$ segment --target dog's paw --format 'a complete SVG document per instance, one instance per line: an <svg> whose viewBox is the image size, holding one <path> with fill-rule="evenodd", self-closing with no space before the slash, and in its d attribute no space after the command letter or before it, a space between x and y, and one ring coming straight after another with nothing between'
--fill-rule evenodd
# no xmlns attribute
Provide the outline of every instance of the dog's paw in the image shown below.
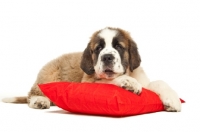
<svg viewBox="0 0 200 132"><path fill-rule="evenodd" d="M141 93L142 89L142 88L141 84L138 83L136 79L130 77L128 78L122 78L120 86L125 89L135 93L135 94L139 95Z"/></svg>
<svg viewBox="0 0 200 132"><path fill-rule="evenodd" d="M41 96L34 96L30 98L30 100L29 107L37 109L49 109L50 107L50 100L48 98Z"/></svg>
<svg viewBox="0 0 200 132"><path fill-rule="evenodd" d="M170 94L165 94L165 95L161 97L161 99L164 105L165 110L169 112L180 112L181 110L181 102L178 96L172 92L168 93Z"/></svg>
<svg viewBox="0 0 200 132"><path fill-rule="evenodd" d="M147 88L152 91L156 93L160 98L163 104L166 111L173 112L177 112L181 111L181 102L178 95L168 84L161 80L156 81L152 82L148 85L148 87Z"/></svg>

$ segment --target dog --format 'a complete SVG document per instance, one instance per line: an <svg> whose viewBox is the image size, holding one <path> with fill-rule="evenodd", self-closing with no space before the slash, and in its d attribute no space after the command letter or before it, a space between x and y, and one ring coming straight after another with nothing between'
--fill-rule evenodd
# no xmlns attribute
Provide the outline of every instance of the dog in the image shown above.
<svg viewBox="0 0 200 132"><path fill-rule="evenodd" d="M140 66L141 60L137 45L131 37L129 33L123 29L110 27L106 27L93 33L87 46L83 52L71 53L65 54L53 60L48 63L42 68L38 74L37 78L31 89L26 97L18 97L4 98L2 102L13 103L28 103L29 108L42 109L48 109L53 103L39 90L38 84L61 81L76 82L104 83L116 85L125 89L131 91L135 94L139 95L142 91L142 86L156 93L160 98L164 105L165 110L171 112L181 112L181 103L177 94L168 84L161 80L150 82L142 67Z"/></svg>

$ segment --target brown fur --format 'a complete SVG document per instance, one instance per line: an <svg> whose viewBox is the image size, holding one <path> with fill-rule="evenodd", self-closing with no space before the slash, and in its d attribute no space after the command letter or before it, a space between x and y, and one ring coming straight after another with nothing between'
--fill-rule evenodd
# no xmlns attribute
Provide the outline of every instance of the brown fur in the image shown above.
<svg viewBox="0 0 200 132"><path fill-rule="evenodd" d="M95 47L95 44L99 42L99 38L97 34L102 30L100 30L93 33L93 34L90 41L87 46L83 53L80 52L76 53L71 53L63 55L51 61L44 66L39 72L36 80L28 94L28 97L15 97L15 100L11 102L14 103L26 103L26 102L30 103L30 98L34 96L44 96L40 89L39 90L38 84L53 82L65 81L72 82L95 82L97 78L95 78L95 72L93 66L94 64L93 59L94 61L94 56L92 53ZM117 28L110 28L109 26L109 29L116 30L120 31L119 32L118 36L123 46L126 50L123 57L126 61L129 61L129 66L126 68L130 67L130 71L132 71L139 66L140 62L140 57L138 52L137 51L137 46L133 41L130 36L129 33L121 29ZM127 73L129 73L129 71L127 68Z"/></svg>
<svg viewBox="0 0 200 132"><path fill-rule="evenodd" d="M138 50L137 45L133 40L128 32L119 28L113 28L109 27L109 29L113 30L117 30L118 32L118 36L117 34L118 39L123 47L126 49L126 52L125 52L123 57L124 61L124 65L128 65L124 67L130 67L130 71L132 71L140 65L141 59ZM100 38L97 34L102 30L99 30L92 35L91 39L83 53L83 56L81 62L81 67L86 74L90 75L94 74L94 70L93 66L97 59L93 53L94 50L97 44L100 40ZM130 64L127 64L128 63Z"/></svg>
<svg viewBox="0 0 200 132"><path fill-rule="evenodd" d="M4 102L15 103L24 103L28 102L29 107L39 109L44 109L49 108L51 103L48 98L46 98L40 90L38 84L61 81L76 82L91 82L108 83L123 87L137 94L141 92L142 87L148 88L150 90L158 94L163 103L166 107L164 108L168 111L181 111L181 104L178 96L175 91L170 88L165 82L159 80L159 81L150 82L148 78L140 65L141 60L136 43L132 39L128 32L118 28L113 28L109 27L110 30L117 30L118 34L113 38L113 46L117 49L115 46L120 44L120 48L124 50L118 50L121 60L122 65L125 70L125 73L121 73L124 75L113 76L115 77L112 79L98 78L94 68L95 63L96 63L99 52L94 53L95 48L97 45L101 45L101 39L98 35L102 30L97 31L92 35L91 39L83 53L79 52L80 53L74 53L66 54L53 60L48 63L42 68L38 74L37 78L30 91L27 97L23 97L7 98L3 99ZM129 86L125 84L127 84L126 80L128 79Z"/></svg>
<svg viewBox="0 0 200 132"><path fill-rule="evenodd" d="M35 83L33 85L28 95L28 103L31 96L40 95L38 96L43 96L43 94L40 90L38 86L38 84L46 83L51 82L62 81L77 82L81 82L83 76L83 72L80 68L80 62L82 54L83 53L70 53L72 54L67 54L63 55L60 57L51 61L44 66L40 71L37 77L37 79Z"/></svg>
<svg viewBox="0 0 200 132"><path fill-rule="evenodd" d="M27 103L27 96L23 96L25 97L16 97L16 100L13 102L11 103Z"/></svg>

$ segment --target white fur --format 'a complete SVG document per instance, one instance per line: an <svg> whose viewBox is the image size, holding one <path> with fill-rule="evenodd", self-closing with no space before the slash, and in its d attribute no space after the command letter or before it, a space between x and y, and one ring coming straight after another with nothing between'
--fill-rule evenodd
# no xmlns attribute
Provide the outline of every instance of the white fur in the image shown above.
<svg viewBox="0 0 200 132"><path fill-rule="evenodd" d="M154 81L149 84L148 89L158 94L161 100L166 108L164 108L168 111L177 111L177 112L181 111L181 103L179 98L176 92L166 83L164 81L158 80L159 81Z"/></svg>
<svg viewBox="0 0 200 132"><path fill-rule="evenodd" d="M43 106L41 107L46 107L47 109L50 108L50 103L49 99L43 96L32 96L30 99L29 107L39 109L44 109L37 106L40 104Z"/></svg>
<svg viewBox="0 0 200 132"><path fill-rule="evenodd" d="M123 76L120 76L112 80L111 83L116 85L122 87L127 90L130 90L137 94L140 94L142 90L142 85L139 83L138 82L135 78L125 75L121 75Z"/></svg>
<svg viewBox="0 0 200 132"><path fill-rule="evenodd" d="M104 40L106 44L106 45L110 45L111 47L113 36L114 38L117 34L118 33L117 30L113 30L106 28L102 30L98 35L102 38L104 38Z"/></svg>
<svg viewBox="0 0 200 132"><path fill-rule="evenodd" d="M138 94L141 93L143 87L150 90L154 92L159 96L165 107L165 110L168 111L173 111L180 112L181 110L181 103L178 94L165 82L161 80L154 81L150 82L149 79L142 68L143 67L139 67L133 71L131 77L127 75L123 75L116 78L112 80L108 80L104 79L103 80L99 80L98 83L107 83L116 85L121 87L125 87L125 89L134 91L134 93ZM128 84L128 88L127 86ZM139 90L139 93L138 92Z"/></svg>
<svg viewBox="0 0 200 132"><path fill-rule="evenodd" d="M117 86L122 87L127 90L129 90L135 93L136 94L140 94L142 91L142 85L134 78L127 75L122 75L118 77L115 77L117 78L111 80L105 79L98 80L95 82L100 83L113 84Z"/></svg>
<svg viewBox="0 0 200 132"><path fill-rule="evenodd" d="M105 43L105 45L104 49L100 52L97 63L94 67L98 77L98 74L102 79L97 81L97 82L102 83L108 83L116 85L122 87L127 90L130 90L137 94L140 94L142 90L142 86L158 94L165 107L166 111L177 111L177 112L181 111L181 103L177 94L173 89L171 89L169 85L162 81L158 81L150 82L148 78L145 73L141 67L138 68L133 71L131 76L125 75L118 76L123 73L123 67L121 64L121 59L119 54L117 50L116 50L112 47L112 43L113 37L117 36L118 31L117 30L113 30L106 28L99 33L99 36L104 39ZM103 65L105 64L101 61L101 57L106 54L112 54L114 57L115 64L113 68L113 71L118 74L114 76L112 78L108 78L104 72Z"/></svg>
<svg viewBox="0 0 200 132"><path fill-rule="evenodd" d="M95 70L97 74L97 76L101 76L101 78L105 78L109 79L105 73L104 74L103 64L101 60L101 57L106 54L112 54L114 56L114 60L113 60L115 63L112 70L117 74L111 78L114 78L124 73L124 69L121 63L121 59L119 54L117 50L112 47L112 41L113 39L117 34L118 33L117 30L113 30L106 28L100 32L99 35L100 37L104 39L105 43L105 47L104 48L100 53L98 57L98 60L95 66L94 67Z"/></svg>
<svg viewBox="0 0 200 132"><path fill-rule="evenodd" d="M16 98L14 97L10 97L12 98L3 98L2 101L6 103L12 103L16 101Z"/></svg>
<svg viewBox="0 0 200 132"><path fill-rule="evenodd" d="M165 82L160 80L151 82L149 80L142 68L143 67L138 67L138 68L134 70L132 74L135 75L131 77L127 75L123 75L111 80L104 79L95 81L99 83L104 83L113 84L121 87L125 87L125 89L134 91L134 93L138 94L142 92L142 87L143 87L150 90L154 92L159 96L165 107L165 110L168 111L173 111L180 112L181 110L181 103L177 93L166 83Z"/></svg>
<svg viewBox="0 0 200 132"><path fill-rule="evenodd" d="M143 67L139 67L133 70L133 72L127 72L126 75L122 75L124 71L123 67L121 64L121 59L119 54L112 46L112 42L113 38L117 35L118 31L117 30L113 30L106 28L99 33L99 36L104 39L105 43L105 45L104 49L100 52L99 57L97 63L94 68L97 75L101 75L101 73L104 77L100 79L95 81L95 82L102 83L107 83L116 85L124 88L125 89L130 90L137 94L140 94L142 90L142 87L146 88L158 94L161 100L165 106L165 110L168 111L177 111L177 112L181 111L181 103L179 98L176 92L172 89L170 87L168 84L162 81L158 81L150 82L149 79L142 68ZM107 77L106 76L103 71L103 63L101 60L101 56L106 54L112 54L114 57L115 64L113 69L112 70L117 74L111 78ZM48 98L41 96L32 96L30 99L29 107L34 108L40 109L49 108L50 106L50 102ZM1 101L11 103L16 101L16 98L5 98Z"/></svg>

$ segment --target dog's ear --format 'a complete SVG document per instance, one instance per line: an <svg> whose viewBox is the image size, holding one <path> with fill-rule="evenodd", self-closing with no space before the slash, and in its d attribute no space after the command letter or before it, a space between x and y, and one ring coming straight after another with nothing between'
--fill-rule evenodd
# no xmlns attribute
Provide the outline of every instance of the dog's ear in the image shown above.
<svg viewBox="0 0 200 132"><path fill-rule="evenodd" d="M141 60L140 55L138 51L137 44L131 39L127 40L129 41L129 67L131 72L139 66L140 66Z"/></svg>
<svg viewBox="0 0 200 132"><path fill-rule="evenodd" d="M80 66L81 68L86 74L90 75L94 73L95 72L93 64L92 53L90 52L92 52L90 47L90 43L89 43L84 51L81 59L81 63Z"/></svg>

